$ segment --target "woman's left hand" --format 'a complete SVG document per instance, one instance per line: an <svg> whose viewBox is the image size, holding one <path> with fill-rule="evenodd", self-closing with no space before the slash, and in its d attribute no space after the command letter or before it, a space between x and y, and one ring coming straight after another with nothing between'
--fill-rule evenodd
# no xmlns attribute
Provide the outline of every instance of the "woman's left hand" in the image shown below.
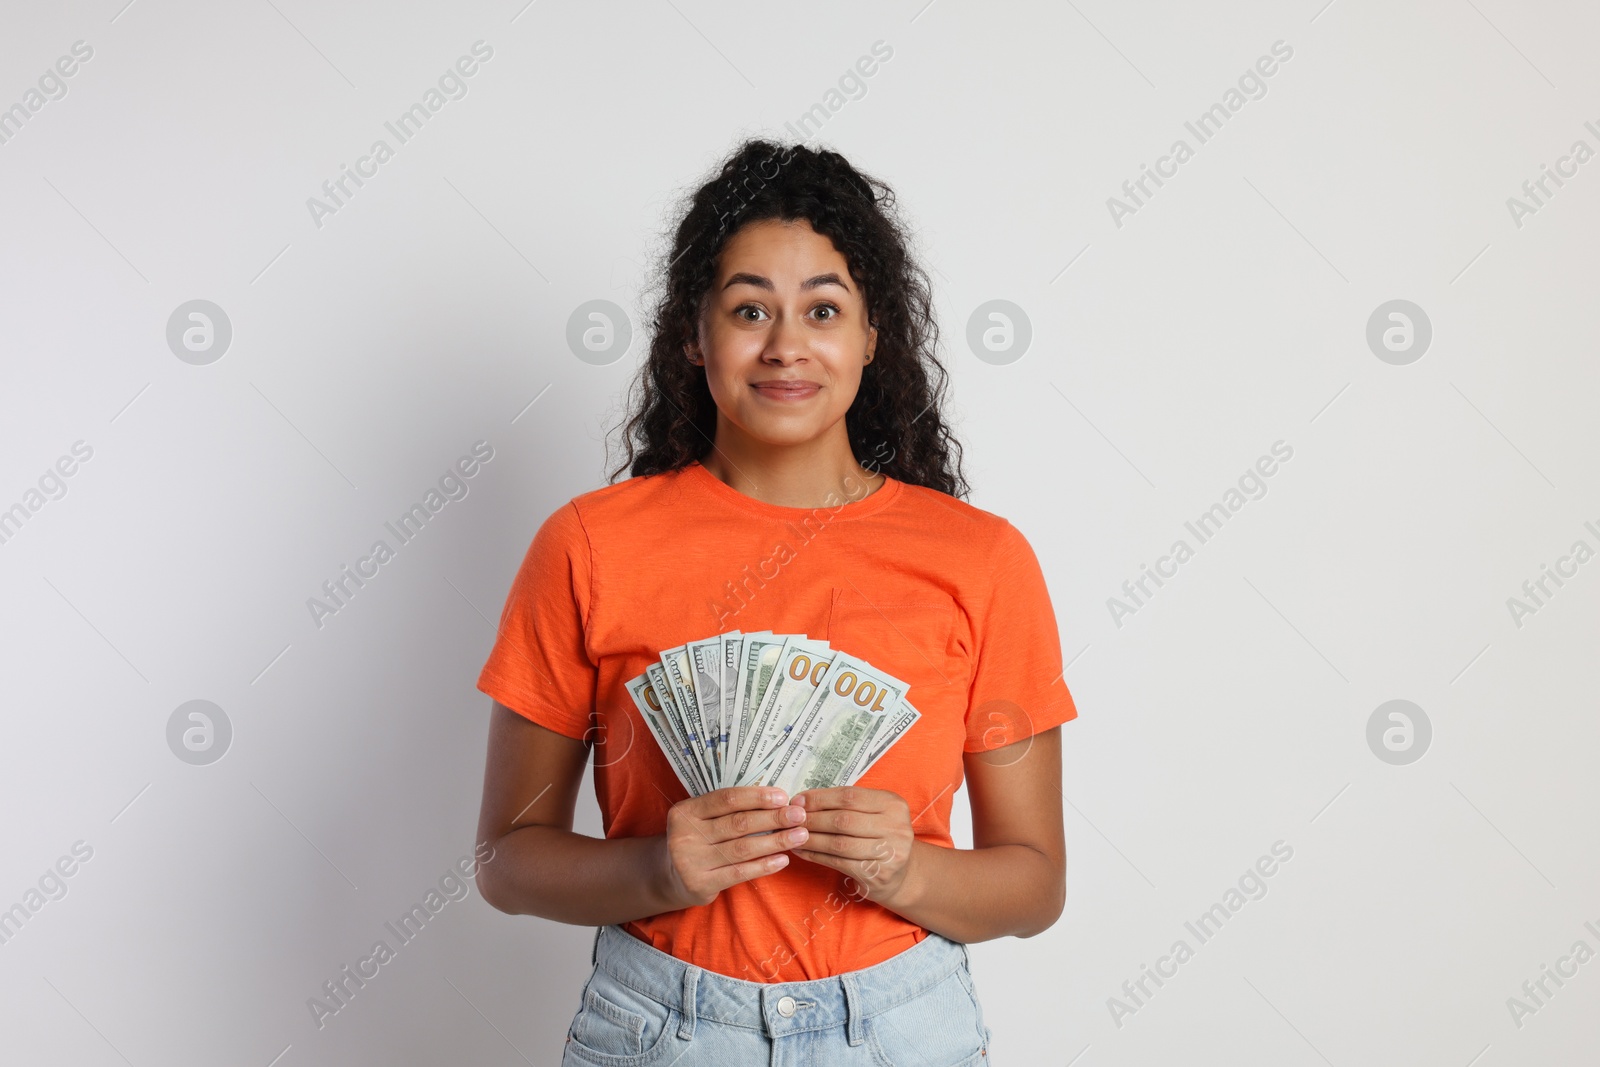
<svg viewBox="0 0 1600 1067"><path fill-rule="evenodd" d="M847 786L803 791L792 796L790 803L804 806L807 815L801 824L809 835L804 845L790 850L795 856L843 872L858 885L850 893L892 909L894 900L906 891L915 840L907 801L892 791Z"/></svg>

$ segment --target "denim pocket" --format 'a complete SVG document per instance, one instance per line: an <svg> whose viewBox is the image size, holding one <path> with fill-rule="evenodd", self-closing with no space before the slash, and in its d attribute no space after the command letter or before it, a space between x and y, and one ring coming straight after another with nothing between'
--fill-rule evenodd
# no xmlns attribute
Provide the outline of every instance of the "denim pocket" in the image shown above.
<svg viewBox="0 0 1600 1067"><path fill-rule="evenodd" d="M679 1018L677 1010L624 985L605 971L597 969L585 988L582 1007L570 1026L563 1064L588 1064L600 1067L647 1067L673 1050Z"/></svg>
<svg viewBox="0 0 1600 1067"><path fill-rule="evenodd" d="M881 1067L974 1067L988 1062L986 1054L987 1038L976 999L963 968L958 968L915 998L866 1018L868 1044L874 1059Z"/></svg>
<svg viewBox="0 0 1600 1067"><path fill-rule="evenodd" d="M984 1022L981 1002L975 987L975 981L968 967L962 967L957 972L971 999L976 1016L976 1021L978 1028L982 1035L982 1050L987 1051L991 1038L991 1032Z"/></svg>

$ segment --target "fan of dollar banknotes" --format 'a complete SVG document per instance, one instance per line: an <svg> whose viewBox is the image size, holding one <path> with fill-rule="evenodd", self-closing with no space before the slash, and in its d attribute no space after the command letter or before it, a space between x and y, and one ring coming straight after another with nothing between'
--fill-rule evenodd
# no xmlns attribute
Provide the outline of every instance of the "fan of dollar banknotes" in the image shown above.
<svg viewBox="0 0 1600 1067"><path fill-rule="evenodd" d="M854 784L921 716L905 699L908 684L854 656L805 635L734 631L666 649L644 672L626 683L627 691L691 797L736 784L777 786L791 795L804 790Z"/></svg>

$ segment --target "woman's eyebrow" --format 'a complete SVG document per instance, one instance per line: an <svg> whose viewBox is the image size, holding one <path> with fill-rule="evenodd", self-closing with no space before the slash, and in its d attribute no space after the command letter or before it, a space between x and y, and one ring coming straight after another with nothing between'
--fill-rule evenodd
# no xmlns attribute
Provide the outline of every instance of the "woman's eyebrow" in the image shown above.
<svg viewBox="0 0 1600 1067"><path fill-rule="evenodd" d="M774 289L772 282L763 276L747 272L736 272L729 277L722 288L726 289L736 284L747 284L770 291ZM831 284L850 291L849 286L834 271L815 276L803 282L801 287L804 291Z"/></svg>

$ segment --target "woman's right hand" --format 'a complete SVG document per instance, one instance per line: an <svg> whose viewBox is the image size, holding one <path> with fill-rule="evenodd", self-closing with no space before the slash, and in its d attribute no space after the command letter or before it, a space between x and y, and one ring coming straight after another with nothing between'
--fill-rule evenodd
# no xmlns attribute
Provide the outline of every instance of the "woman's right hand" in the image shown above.
<svg viewBox="0 0 1600 1067"><path fill-rule="evenodd" d="M786 850L803 844L809 835L801 824L806 818L805 809L791 804L783 790L758 786L727 787L677 802L668 811L662 849L664 892L674 909L711 903L724 888L781 870L790 860Z"/></svg>

